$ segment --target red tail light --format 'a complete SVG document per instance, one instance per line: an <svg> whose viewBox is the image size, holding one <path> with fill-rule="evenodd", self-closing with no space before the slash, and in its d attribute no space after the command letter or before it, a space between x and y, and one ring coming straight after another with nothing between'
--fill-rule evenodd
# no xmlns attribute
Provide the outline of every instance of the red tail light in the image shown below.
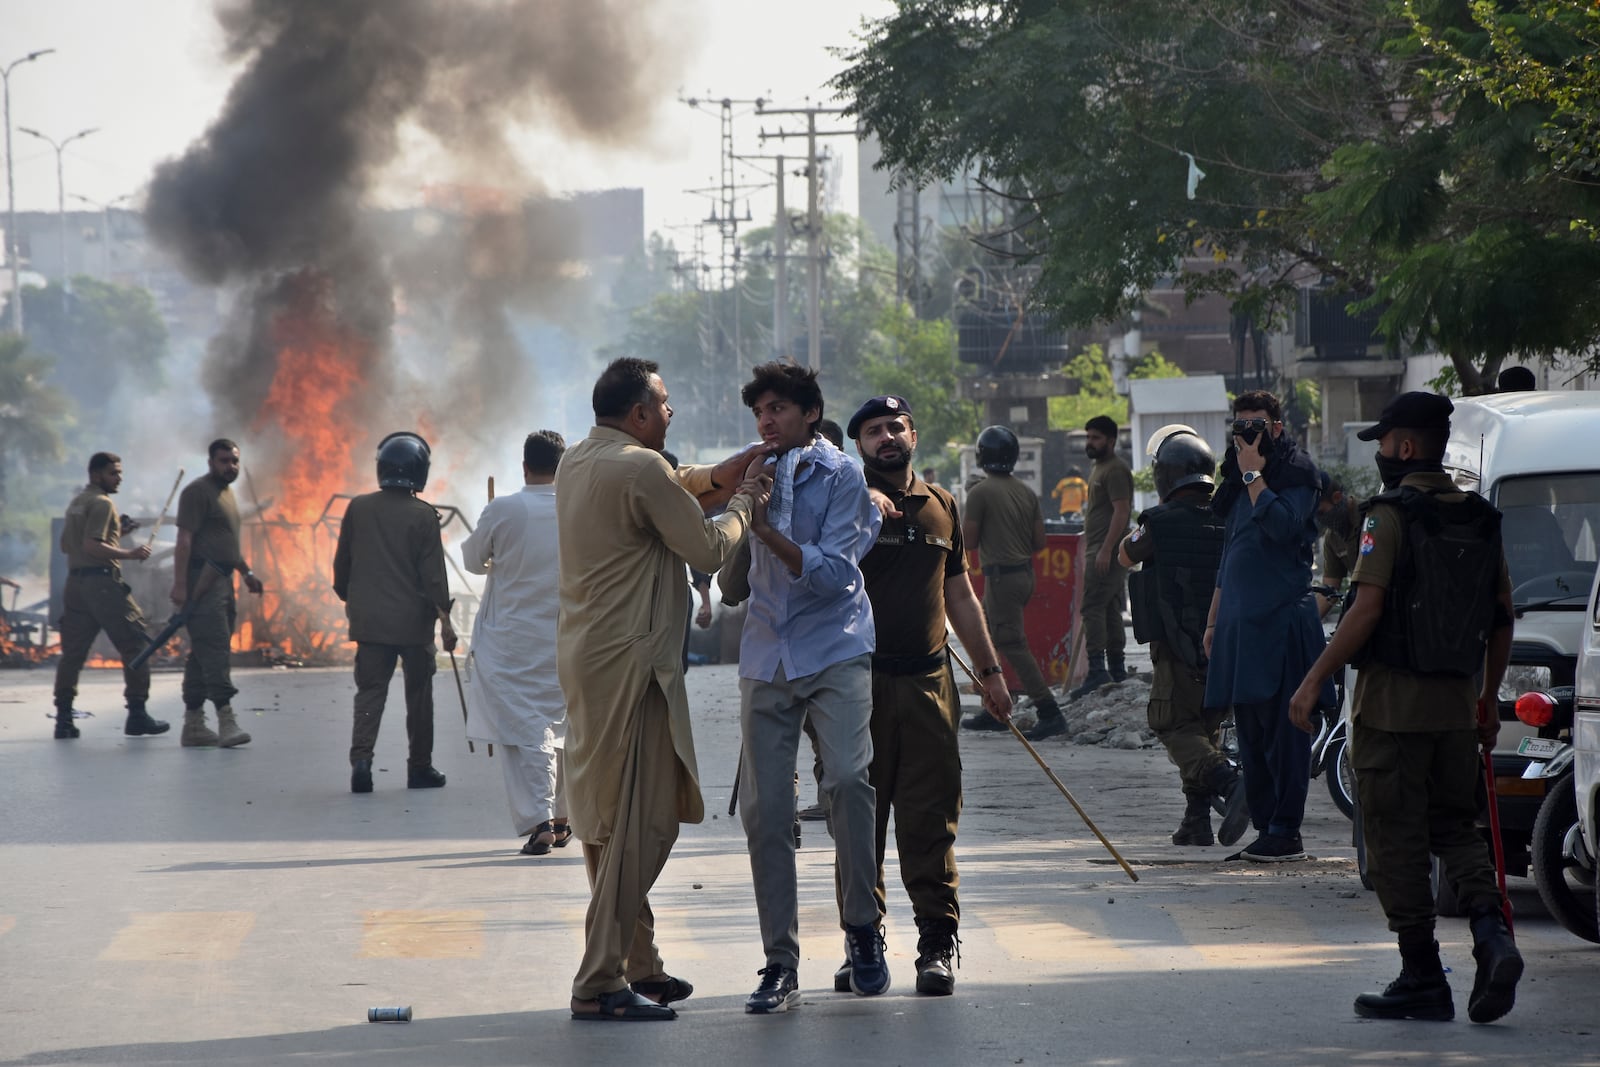
<svg viewBox="0 0 1600 1067"><path fill-rule="evenodd" d="M1556 707L1556 701L1544 692L1530 691L1520 696L1515 703L1515 714L1518 719L1529 726L1542 727L1549 725L1553 720Z"/></svg>

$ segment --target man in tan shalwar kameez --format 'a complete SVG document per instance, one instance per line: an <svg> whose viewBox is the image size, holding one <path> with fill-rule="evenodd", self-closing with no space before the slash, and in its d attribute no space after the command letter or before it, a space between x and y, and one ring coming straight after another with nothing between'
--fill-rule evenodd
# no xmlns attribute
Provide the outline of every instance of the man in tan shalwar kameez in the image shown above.
<svg viewBox="0 0 1600 1067"><path fill-rule="evenodd" d="M595 426L586 439L566 451L558 468L556 497L560 544L559 677L569 710L566 749L571 825L583 847L593 895L586 919L585 953L571 990L574 1020L672 1019L677 1013L667 1005L692 993L690 984L666 974L657 950L647 893L664 866L682 823L704 819L681 656L688 590L683 564L714 572L740 541L750 517L750 492L760 493L762 478L743 479L754 449L717 467L684 467L674 472L660 454L672 412L655 363L623 358L608 366L594 388ZM709 521L702 510L737 487L723 514Z"/></svg>

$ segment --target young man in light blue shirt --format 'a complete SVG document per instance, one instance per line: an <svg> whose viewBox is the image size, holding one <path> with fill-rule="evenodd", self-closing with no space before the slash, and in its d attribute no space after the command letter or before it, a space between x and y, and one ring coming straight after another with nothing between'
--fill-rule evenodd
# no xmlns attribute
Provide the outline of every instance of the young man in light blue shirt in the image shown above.
<svg viewBox="0 0 1600 1067"><path fill-rule="evenodd" d="M884 992L890 985L875 897L875 796L868 775L871 758L871 659L876 631L858 562L876 541L881 520L860 470L837 448L816 433L824 405L815 372L792 364L771 363L758 367L740 397L753 412L762 441L776 450L769 503L752 511L750 599L740 650L743 750L739 804L746 832L766 960L759 986L746 1002L747 1013L781 1013L798 999L798 912L794 837L794 774L801 726L808 714L817 734L824 769L821 789L830 799L851 989L863 997Z"/></svg>

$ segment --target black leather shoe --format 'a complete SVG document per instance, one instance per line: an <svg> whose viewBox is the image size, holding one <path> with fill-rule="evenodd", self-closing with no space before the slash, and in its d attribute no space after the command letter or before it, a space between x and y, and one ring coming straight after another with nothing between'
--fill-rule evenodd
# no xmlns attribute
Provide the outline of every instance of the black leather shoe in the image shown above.
<svg viewBox="0 0 1600 1067"><path fill-rule="evenodd" d="M1025 733L1025 737L1030 741L1038 741L1067 732L1067 725L1065 717L1059 713L1052 717L1043 717L1039 719L1034 727Z"/></svg>
<svg viewBox="0 0 1600 1067"><path fill-rule="evenodd" d="M1069 701L1076 701L1104 686L1112 684L1113 679L1109 672L1104 669L1091 669L1082 683L1067 694Z"/></svg>
<svg viewBox="0 0 1600 1067"><path fill-rule="evenodd" d="M1354 1005L1356 1014L1368 1018L1448 1021L1454 1018L1453 1002L1448 982L1442 971L1436 975L1420 976L1403 967L1399 977L1389 984L1382 993L1364 993L1357 996Z"/></svg>
<svg viewBox="0 0 1600 1067"><path fill-rule="evenodd" d="M875 924L847 926L845 933L846 951L851 970L850 977L851 988L858 996L872 996L882 994L890 988L891 978L885 957L885 944L881 928Z"/></svg>
<svg viewBox="0 0 1600 1067"><path fill-rule="evenodd" d="M72 710L68 709L64 712L58 710L55 722L54 739L76 739L80 737L81 732L74 723Z"/></svg>
<svg viewBox="0 0 1600 1067"><path fill-rule="evenodd" d="M979 711L962 719L960 723L962 729L977 731L1005 731L1009 728L1003 723L997 720L986 711Z"/></svg>
<svg viewBox="0 0 1600 1067"><path fill-rule="evenodd" d="M777 965L772 965L759 971L761 981L757 988L746 1000L745 1013L760 1014L784 1013L793 1004L799 1000L797 973L794 969Z"/></svg>
<svg viewBox="0 0 1600 1067"><path fill-rule="evenodd" d="M691 996L694 990L693 985L685 980L668 975L662 981L638 981L631 983L631 988L635 993L653 1000L662 1005L667 1005L684 1000Z"/></svg>
<svg viewBox="0 0 1600 1067"><path fill-rule="evenodd" d="M446 783L446 776L431 766L420 768L408 768L407 785L409 789L436 788L443 787Z"/></svg>
<svg viewBox="0 0 1600 1067"><path fill-rule="evenodd" d="M350 787L352 793L369 793L373 791L372 768L372 760L367 759L353 761Z"/></svg>
<svg viewBox="0 0 1600 1067"><path fill-rule="evenodd" d="M126 736L135 736L158 735L166 732L170 729L170 725L167 721L156 720L149 716L143 707L129 708L124 730Z"/></svg>
<svg viewBox="0 0 1600 1067"><path fill-rule="evenodd" d="M954 921L918 919L918 925L921 931L918 946L918 957L915 964L917 973L915 987L918 993L943 996L952 994L954 990L953 967L959 963L959 939Z"/></svg>

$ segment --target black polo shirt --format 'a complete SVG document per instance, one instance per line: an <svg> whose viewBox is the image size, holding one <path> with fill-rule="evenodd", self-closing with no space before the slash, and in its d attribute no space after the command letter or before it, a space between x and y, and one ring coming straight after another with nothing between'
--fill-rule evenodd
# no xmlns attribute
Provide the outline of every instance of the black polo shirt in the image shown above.
<svg viewBox="0 0 1600 1067"><path fill-rule="evenodd" d="M873 611L877 640L877 656L914 657L934 654L946 646L945 580L964 573L966 564L957 505L953 497L941 487L927 484L913 473L911 487L903 492L870 467L864 469L868 486L886 493L904 515L900 518L884 518L876 542L859 563Z"/></svg>

